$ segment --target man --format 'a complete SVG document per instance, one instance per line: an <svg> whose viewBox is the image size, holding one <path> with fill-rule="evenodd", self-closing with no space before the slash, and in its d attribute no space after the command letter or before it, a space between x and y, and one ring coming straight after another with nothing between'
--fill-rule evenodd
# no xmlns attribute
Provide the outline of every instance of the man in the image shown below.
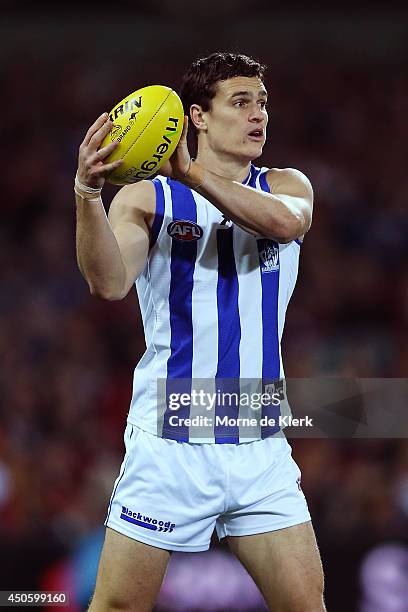
<svg viewBox="0 0 408 612"><path fill-rule="evenodd" d="M240 401L224 406L220 394L201 411L211 418L196 430L186 418L198 413L191 396L198 379L216 392L239 390L243 379L250 387L256 379L264 391L268 382L283 378L280 347L285 311L296 281L300 241L311 225L313 192L308 180L299 170L256 168L250 163L261 155L267 129L267 94L263 82L264 66L243 55L218 53L194 62L184 77L181 95L197 140L197 157L192 161L187 145L187 116L181 141L169 162L161 170L162 176L122 188L112 202L107 219L99 196L106 176L121 162L103 163L118 143L98 148L112 126L105 113L90 127L81 146L76 184L78 264L93 294L111 300L124 298L136 280L148 348L135 370L134 391L125 434L126 454L109 504L106 535L90 610L152 610L172 551L206 551L214 526L257 583L270 609L276 612L324 612L322 568L307 505L299 485L301 473L293 460L289 443L272 421L262 426L260 417L247 430L236 421L226 425L221 418L242 415ZM175 416L169 398L180 398L184 391L190 399ZM258 416L278 415L274 406L266 405ZM159 381L164 381L164 406L160 399Z"/></svg>

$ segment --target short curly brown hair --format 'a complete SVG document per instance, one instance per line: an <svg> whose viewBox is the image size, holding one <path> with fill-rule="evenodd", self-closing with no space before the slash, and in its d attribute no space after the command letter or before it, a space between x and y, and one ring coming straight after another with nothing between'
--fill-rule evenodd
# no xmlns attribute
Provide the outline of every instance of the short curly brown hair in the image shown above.
<svg viewBox="0 0 408 612"><path fill-rule="evenodd" d="M250 77L257 77L263 81L266 66L251 58L245 55L228 52L216 52L206 57L197 59L193 62L184 75L180 91L180 96L183 103L185 114L189 115L189 110L192 104L199 104L205 112L211 109L211 101L215 96L217 82L229 79L237 76ZM197 136L197 131L194 127L195 136Z"/></svg>

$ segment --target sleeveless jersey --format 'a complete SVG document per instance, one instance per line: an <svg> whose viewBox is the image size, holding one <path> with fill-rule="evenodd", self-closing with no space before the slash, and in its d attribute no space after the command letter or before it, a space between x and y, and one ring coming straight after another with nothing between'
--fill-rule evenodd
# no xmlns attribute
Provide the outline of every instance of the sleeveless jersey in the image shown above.
<svg viewBox="0 0 408 612"><path fill-rule="evenodd" d="M222 213L206 199L180 182L159 176L153 180L156 192L156 212L151 231L151 244L145 268L136 283L145 334L146 351L134 371L133 391L128 421L144 430L164 438L193 443L240 443L264 438L274 434L280 429L278 417L283 407L274 403L248 408L248 397L258 390L258 396L284 376L280 344L283 332L286 310L296 282L300 247L298 240L285 244L252 235L224 217ZM267 169L253 166L244 184L269 193L266 177ZM204 409L202 403L203 388L211 398ZM257 418L250 423L242 418L256 414ZM178 398L175 406L168 398Z"/></svg>

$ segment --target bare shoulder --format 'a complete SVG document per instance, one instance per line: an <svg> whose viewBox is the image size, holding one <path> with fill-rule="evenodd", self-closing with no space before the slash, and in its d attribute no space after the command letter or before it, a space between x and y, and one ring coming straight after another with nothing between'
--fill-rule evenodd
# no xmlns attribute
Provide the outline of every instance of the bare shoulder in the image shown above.
<svg viewBox="0 0 408 612"><path fill-rule="evenodd" d="M276 194L299 195L299 197L308 197L313 199L313 189L310 181L304 173L294 168L271 168L266 174L267 181L272 194Z"/></svg>
<svg viewBox="0 0 408 612"><path fill-rule="evenodd" d="M122 187L115 196L112 201L109 211L109 220L114 222L120 220L132 221L139 224L143 220L149 227L153 222L156 206L156 201L155 188L153 182L148 180L143 181Z"/></svg>

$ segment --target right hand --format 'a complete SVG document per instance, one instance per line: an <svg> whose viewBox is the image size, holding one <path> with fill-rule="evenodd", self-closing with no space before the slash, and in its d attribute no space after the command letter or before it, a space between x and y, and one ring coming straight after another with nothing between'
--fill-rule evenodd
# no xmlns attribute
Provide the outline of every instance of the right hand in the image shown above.
<svg viewBox="0 0 408 612"><path fill-rule="evenodd" d="M119 145L118 141L114 141L101 149L99 149L102 142L111 129L113 124L109 119L108 113L103 113L93 124L88 130L84 139L79 148L78 167L77 175L80 183L93 188L102 188L105 182L106 177L115 169L121 165L122 161L120 160L105 164L104 161Z"/></svg>

